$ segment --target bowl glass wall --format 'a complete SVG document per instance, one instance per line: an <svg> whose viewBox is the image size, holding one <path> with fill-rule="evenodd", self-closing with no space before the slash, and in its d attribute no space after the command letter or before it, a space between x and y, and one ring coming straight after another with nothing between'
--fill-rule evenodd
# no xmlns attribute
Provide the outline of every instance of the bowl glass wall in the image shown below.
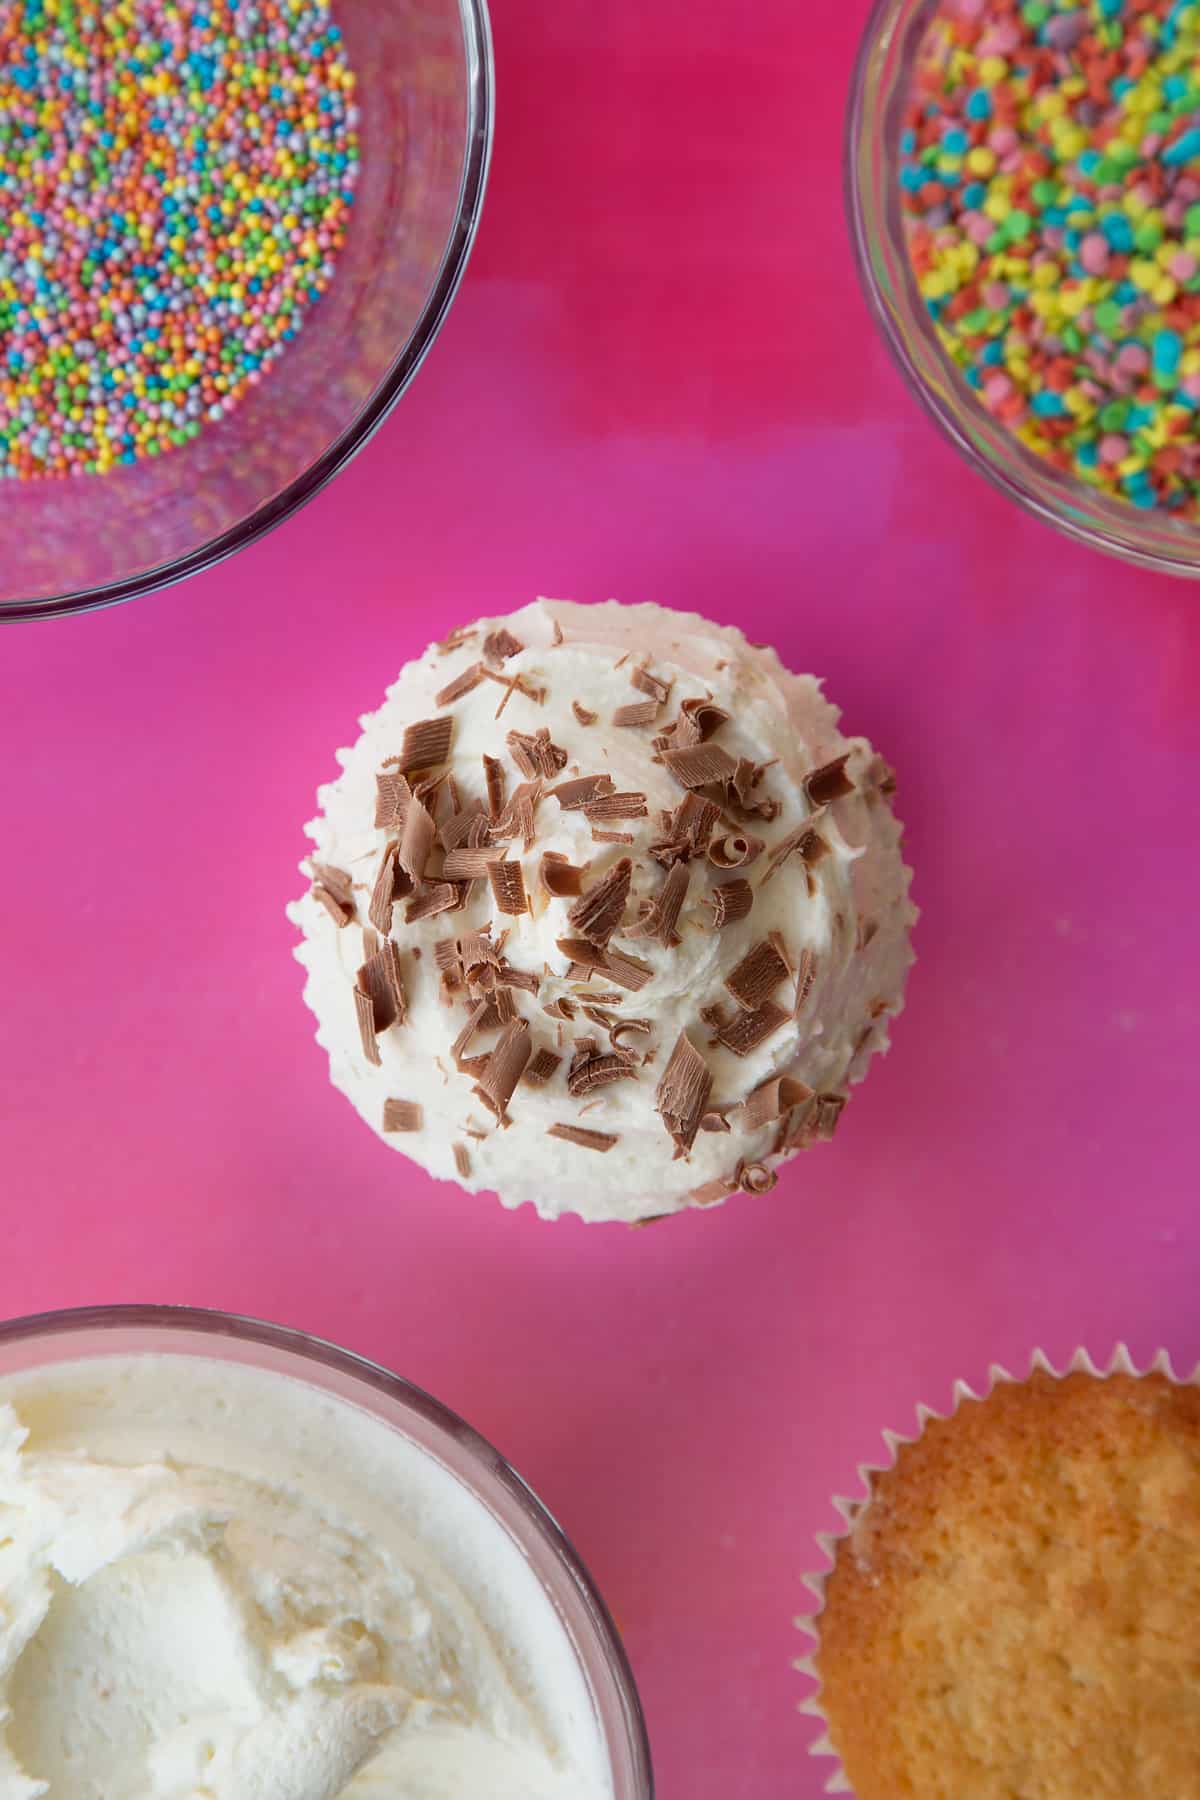
<svg viewBox="0 0 1200 1800"><path fill-rule="evenodd" d="M468 1489L517 1546L555 1607L586 1679L611 1764L614 1800L654 1800L649 1745L632 1673L612 1619L575 1550L550 1514L497 1450L439 1401L388 1371L304 1333L224 1313L153 1306L113 1306L45 1314L0 1324L0 1380L25 1371L94 1358L151 1355L195 1356L271 1372L306 1383L368 1413L422 1448Z"/></svg>
<svg viewBox="0 0 1200 1800"><path fill-rule="evenodd" d="M362 161L347 238L327 292L310 308L296 340L235 409L181 448L102 475L0 482L0 615L21 617L111 604L194 573L247 544L317 492L372 434L403 391L437 333L463 272L480 212L490 152L493 92L490 37L484 0L332 0L357 83Z"/></svg>
<svg viewBox="0 0 1200 1800"><path fill-rule="evenodd" d="M1084 543L1141 565L1188 576L1200 575L1200 531L1166 516L1106 498L1059 472L1023 446L1007 428L991 418L942 349L908 261L897 174L904 107L921 41L939 0L875 0L862 43L850 95L846 145L846 200L853 245L862 281L873 314L907 384L969 463L1025 509Z"/></svg>

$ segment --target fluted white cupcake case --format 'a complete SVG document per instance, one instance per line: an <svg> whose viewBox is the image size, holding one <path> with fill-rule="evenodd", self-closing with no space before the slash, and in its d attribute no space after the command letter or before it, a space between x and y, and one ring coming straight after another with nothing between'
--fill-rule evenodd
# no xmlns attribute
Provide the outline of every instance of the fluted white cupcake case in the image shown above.
<svg viewBox="0 0 1200 1800"><path fill-rule="evenodd" d="M898 1451L919 1439L929 1421L953 1417L965 1401L984 1401L1002 1383L1020 1383L1037 1372L1058 1380L1079 1372L1100 1380L1119 1374L1139 1379L1156 1372L1177 1385L1195 1385L1200 1377L1200 1367L1186 1378L1175 1374L1168 1351L1160 1349L1144 1368L1137 1367L1125 1343L1117 1343L1106 1367L1097 1365L1087 1350L1078 1347L1062 1368L1057 1368L1040 1348L1033 1351L1027 1376L1015 1376L999 1364L990 1365L986 1385L979 1391L962 1379L954 1382L951 1406L944 1412L920 1403L916 1409L917 1429L909 1435L885 1429L882 1433L887 1458L880 1462L859 1464L856 1470L860 1491L857 1497L836 1496L832 1504L844 1523L841 1530L816 1534L816 1542L825 1566L804 1576L803 1583L814 1599L811 1609L795 1619L796 1628L813 1639L811 1650L794 1664L795 1669L814 1684L814 1691L801 1702L799 1712L821 1723L821 1732L809 1747L810 1756L829 1759L832 1765L825 1784L826 1793L850 1793L854 1792L837 1756L821 1700L820 1680L816 1664L827 1581L835 1562L838 1545L849 1536L860 1514L870 1500L873 1479L895 1466Z"/></svg>

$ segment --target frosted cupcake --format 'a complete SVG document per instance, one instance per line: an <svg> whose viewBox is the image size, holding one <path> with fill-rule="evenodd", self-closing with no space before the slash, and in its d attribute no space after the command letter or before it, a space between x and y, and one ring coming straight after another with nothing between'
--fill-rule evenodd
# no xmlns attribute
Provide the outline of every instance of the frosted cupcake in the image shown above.
<svg viewBox="0 0 1200 1800"><path fill-rule="evenodd" d="M951 1418L929 1418L916 1441L900 1443L891 1468L870 1472L868 1498L847 1508L848 1532L835 1545L814 1630L820 1639L811 1665L821 1684L816 1708L828 1724L828 1744L858 1800L965 1800L1181 1800L1200 1794L1200 1391L1172 1379L1164 1363L1139 1377L1122 1355L1104 1378L1081 1356L1063 1378L1038 1361L1027 1381L999 1380L985 1399L963 1398Z"/></svg>
<svg viewBox="0 0 1200 1800"><path fill-rule="evenodd" d="M310 1004L335 1082L371 1127L434 1175L542 1212L635 1222L774 1186L780 1166L802 1148L833 1135L852 1084L888 1041L888 1022L902 1004L913 918L888 767L863 738L845 739L816 679L786 672L772 650L749 645L740 631L656 607L541 602L457 632L406 667L319 799L307 893L292 909Z"/></svg>

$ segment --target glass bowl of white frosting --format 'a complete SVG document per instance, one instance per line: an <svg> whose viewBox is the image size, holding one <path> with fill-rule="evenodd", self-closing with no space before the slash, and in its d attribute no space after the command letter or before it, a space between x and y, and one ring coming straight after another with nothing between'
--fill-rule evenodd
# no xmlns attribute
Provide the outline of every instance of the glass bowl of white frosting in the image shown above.
<svg viewBox="0 0 1200 1800"><path fill-rule="evenodd" d="M653 1784L646 1731L629 1664L608 1612L575 1551L540 1501L494 1449L438 1401L391 1373L299 1332L219 1313L129 1305L50 1314L0 1324L0 1791L9 1800L59 1794L78 1800L342 1800L462 1800L651 1800Z"/></svg>

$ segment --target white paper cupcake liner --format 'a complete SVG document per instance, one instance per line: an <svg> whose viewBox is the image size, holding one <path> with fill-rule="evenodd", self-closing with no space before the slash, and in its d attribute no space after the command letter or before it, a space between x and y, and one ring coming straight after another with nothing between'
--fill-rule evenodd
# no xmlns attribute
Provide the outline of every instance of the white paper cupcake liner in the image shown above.
<svg viewBox="0 0 1200 1800"><path fill-rule="evenodd" d="M812 1609L793 1620L798 1630L813 1639L811 1651L792 1665L814 1684L814 1692L799 1705L800 1713L821 1723L821 1732L809 1747L809 1756L827 1759L833 1764L825 1783L826 1793L854 1793L830 1737L827 1717L821 1703L820 1681L816 1666L826 1582L834 1564L837 1545L848 1536L862 1507L870 1499L871 1479L894 1466L899 1449L918 1440L928 1421L953 1417L963 1402L985 1400L999 1384L1024 1381L1037 1371L1059 1381L1069 1374L1084 1373L1100 1380L1118 1374L1140 1378L1157 1372L1178 1386L1200 1383L1200 1364L1188 1377L1175 1374L1168 1351L1160 1349L1145 1367L1138 1368L1124 1343L1117 1344L1107 1365L1098 1367L1087 1350L1078 1347L1062 1368L1056 1368L1041 1349L1033 1351L1027 1375L1014 1376L999 1363L989 1366L987 1382L980 1392L961 1379L954 1383L951 1406L944 1412L920 1403L916 1409L917 1430L908 1435L884 1429L882 1435L887 1455L882 1462L858 1464L856 1471L860 1492L857 1497L834 1496L833 1506L843 1521L843 1529L816 1534L816 1543L826 1566L803 1577L802 1584L813 1595Z"/></svg>

